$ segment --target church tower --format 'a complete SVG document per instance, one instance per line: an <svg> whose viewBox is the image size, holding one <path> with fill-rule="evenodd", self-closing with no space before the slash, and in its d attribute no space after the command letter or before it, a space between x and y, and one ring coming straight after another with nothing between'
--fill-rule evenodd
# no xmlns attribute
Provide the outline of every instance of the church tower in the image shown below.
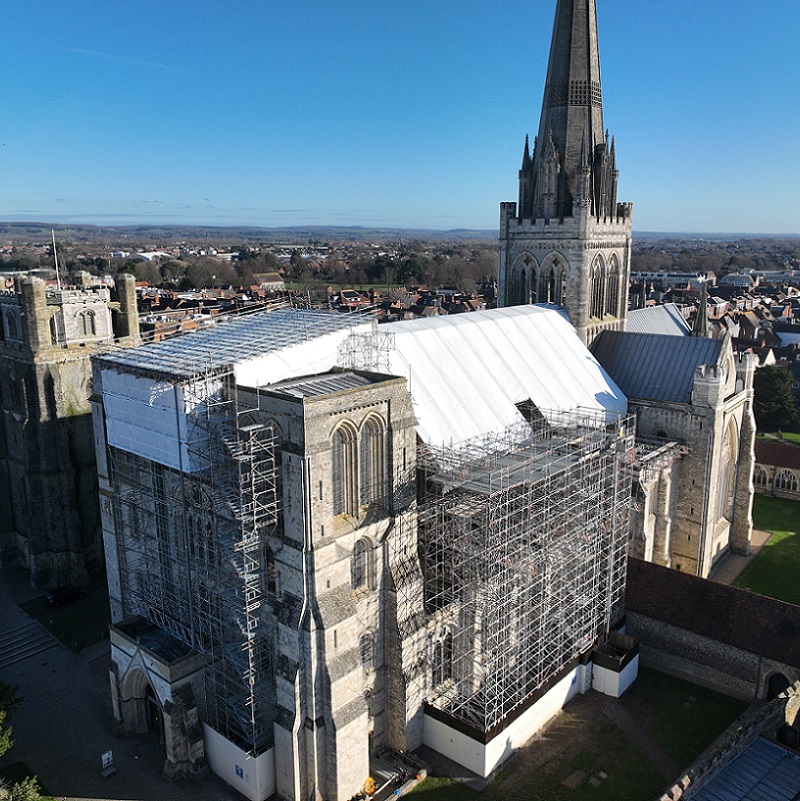
<svg viewBox="0 0 800 801"><path fill-rule="evenodd" d="M501 203L500 220L498 306L509 306L533 303L553 303L564 306L580 338L588 345L603 329L625 329L630 269L632 203L617 203L618 174L614 141L604 128L595 0L558 0L539 130L532 149L526 136L519 178L519 202Z"/></svg>

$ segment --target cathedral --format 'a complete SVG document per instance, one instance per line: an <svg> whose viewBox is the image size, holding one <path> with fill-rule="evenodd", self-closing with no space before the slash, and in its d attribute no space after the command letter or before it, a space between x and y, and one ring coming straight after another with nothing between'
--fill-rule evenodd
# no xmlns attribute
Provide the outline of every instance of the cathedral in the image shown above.
<svg viewBox="0 0 800 801"><path fill-rule="evenodd" d="M539 134L524 150L518 202L501 204L499 309L378 326L359 317L285 309L234 320L161 342L101 353L93 358L93 409L103 535L112 611L110 679L115 728L124 735L156 730L165 745L164 775L200 777L210 769L249 799L347 801L361 791L381 760L412 765L408 754L428 748L485 778L576 695L592 689L618 698L638 676L639 643L624 630L627 554L706 577L729 549L747 553L752 525L752 359L733 355L729 341L698 338L652 314L627 322L632 206L617 202L616 146L604 129L595 0L558 0Z"/></svg>
<svg viewBox="0 0 800 801"><path fill-rule="evenodd" d="M551 303L564 307L579 337L587 345L603 330L623 330L627 314L632 234L632 204L617 202L618 175L615 143L604 127L598 37L595 0L580 2L558 2L539 127L532 151L526 137L519 179L519 201L501 204L499 249L498 306L510 306L533 303Z"/></svg>

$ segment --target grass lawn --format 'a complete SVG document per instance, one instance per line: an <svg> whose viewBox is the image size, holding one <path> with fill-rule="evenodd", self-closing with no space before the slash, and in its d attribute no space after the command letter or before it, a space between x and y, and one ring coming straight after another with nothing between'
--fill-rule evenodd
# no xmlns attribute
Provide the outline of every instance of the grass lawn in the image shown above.
<svg viewBox="0 0 800 801"><path fill-rule="evenodd" d="M800 502L756 494L754 500L753 516L755 528L772 532L772 536L758 555L734 582L734 586L742 587L769 597L800 605L800 526Z"/></svg>
<svg viewBox="0 0 800 801"><path fill-rule="evenodd" d="M34 775L25 762L18 762L11 764L0 770L0 779L3 779L9 786L20 782ZM48 790L39 782L40 801L55 801L49 794Z"/></svg>
<svg viewBox="0 0 800 801"><path fill-rule="evenodd" d="M422 801L644 801L658 797L668 784L630 739L593 704L590 696L576 699L562 712L543 738L538 739L519 751L483 791L477 792L449 778L430 776L414 790L415 799ZM686 768L747 708L745 703L654 671L642 668L638 681L619 702L645 733L682 769Z"/></svg>
<svg viewBox="0 0 800 801"><path fill-rule="evenodd" d="M60 608L54 609L47 607L44 594L20 605L25 612L36 619L67 647L76 654L88 646L108 637L108 628L110 624L110 611L107 591L104 585L90 588L86 598L75 601Z"/></svg>
<svg viewBox="0 0 800 801"><path fill-rule="evenodd" d="M642 668L636 683L621 700L627 711L638 720L651 739L676 763L686 768L713 742L720 733L747 708L747 703L653 670Z"/></svg>
<svg viewBox="0 0 800 801"><path fill-rule="evenodd" d="M783 431L780 438L773 434L758 434L756 439L762 441L783 442L800 445L800 433Z"/></svg>

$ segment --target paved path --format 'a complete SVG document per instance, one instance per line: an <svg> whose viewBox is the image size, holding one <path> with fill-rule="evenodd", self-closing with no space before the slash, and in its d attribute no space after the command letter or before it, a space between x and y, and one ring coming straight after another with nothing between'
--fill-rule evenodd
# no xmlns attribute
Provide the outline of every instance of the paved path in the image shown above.
<svg viewBox="0 0 800 801"><path fill-rule="evenodd" d="M674 782L681 773L681 766L668 757L639 724L623 707L618 700L602 695L593 693L595 701L599 706L604 715L621 730L630 740L633 746L641 751L649 762L657 769L667 784Z"/></svg>
<svg viewBox="0 0 800 801"><path fill-rule="evenodd" d="M0 572L0 679L18 685L25 700L12 721L15 744L0 760L0 767L19 761L26 762L56 799L70 801L241 801L241 796L215 777L201 781L166 783L159 774L164 761L164 749L151 737L144 735L118 738L110 733L111 713L108 671L109 645L107 641L95 644L76 655L63 646L19 608L18 603L41 594L28 587L21 572L7 569ZM117 773L108 779L101 778L101 753L112 749Z"/></svg>
<svg viewBox="0 0 800 801"><path fill-rule="evenodd" d="M751 539L751 554L746 556L730 553L726 554L714 568L709 575L710 580L730 585L743 571L747 566L758 554L763 546L768 542L772 534L768 532L754 529Z"/></svg>

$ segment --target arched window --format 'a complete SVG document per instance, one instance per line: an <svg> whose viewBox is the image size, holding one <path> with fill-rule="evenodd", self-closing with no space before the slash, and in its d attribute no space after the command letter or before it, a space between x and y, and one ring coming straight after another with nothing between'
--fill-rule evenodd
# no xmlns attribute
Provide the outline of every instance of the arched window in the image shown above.
<svg viewBox="0 0 800 801"><path fill-rule="evenodd" d="M605 309L608 314L619 317L620 315L619 302L620 276L619 265L615 255L612 259L610 271L608 277L608 287L606 295L606 302Z"/></svg>
<svg viewBox="0 0 800 801"><path fill-rule="evenodd" d="M591 302L590 317L601 318L604 316L605 306L606 284L606 273L602 261L598 259L592 272Z"/></svg>
<svg viewBox="0 0 800 801"><path fill-rule="evenodd" d="M85 337L95 335L96 329L94 312L88 310L84 310L77 315L78 319L78 330L80 335Z"/></svg>
<svg viewBox="0 0 800 801"><path fill-rule="evenodd" d="M264 555L266 566L266 588L268 593L275 594L277 585L277 581L276 580L277 574L274 556L273 552L270 546L266 544Z"/></svg>
<svg viewBox="0 0 800 801"><path fill-rule="evenodd" d="M367 541L360 539L354 545L351 564L351 585L353 589L365 588L369 587L369 553Z"/></svg>
<svg viewBox="0 0 800 801"><path fill-rule="evenodd" d="M18 322L17 316L13 313L6 314L6 325L8 332L8 339L18 340L20 339Z"/></svg>
<svg viewBox="0 0 800 801"><path fill-rule="evenodd" d="M374 417L369 417L363 424L360 436L360 501L362 505L377 504L382 504L385 498L385 472L384 433L383 426L380 420Z"/></svg>
<svg viewBox="0 0 800 801"><path fill-rule="evenodd" d="M436 642L433 649L432 672L432 683L434 687L439 685L452 678L453 672L453 657L452 634L448 632L445 636Z"/></svg>
<svg viewBox="0 0 800 801"><path fill-rule="evenodd" d="M757 464L754 469L754 473L753 477L754 485L758 487L766 487L768 484L768 476L767 472L764 468Z"/></svg>
<svg viewBox="0 0 800 801"><path fill-rule="evenodd" d="M792 470L784 469L776 473L774 481L774 489L792 492L798 492L798 479L796 474Z"/></svg>
<svg viewBox="0 0 800 801"><path fill-rule="evenodd" d="M358 478L356 470L357 463L356 438L356 431L349 425L343 424L336 429L332 438L332 472L333 494L333 515L346 514L355 517L357 513L357 501L358 497L357 488Z"/></svg>
<svg viewBox="0 0 800 801"><path fill-rule="evenodd" d="M373 633L367 632L360 637L359 644L359 649L362 666L365 671L371 671L375 669L375 643Z"/></svg>
<svg viewBox="0 0 800 801"><path fill-rule="evenodd" d="M738 458L738 450L736 446L736 432L734 427L731 423L725 436L722 451L718 486L717 491L717 519L731 519L735 485L736 465Z"/></svg>
<svg viewBox="0 0 800 801"><path fill-rule="evenodd" d="M527 277L527 273L525 269L520 272L519 283L519 302L522 306L527 303L527 297L528 293L527 284L528 286Z"/></svg>

